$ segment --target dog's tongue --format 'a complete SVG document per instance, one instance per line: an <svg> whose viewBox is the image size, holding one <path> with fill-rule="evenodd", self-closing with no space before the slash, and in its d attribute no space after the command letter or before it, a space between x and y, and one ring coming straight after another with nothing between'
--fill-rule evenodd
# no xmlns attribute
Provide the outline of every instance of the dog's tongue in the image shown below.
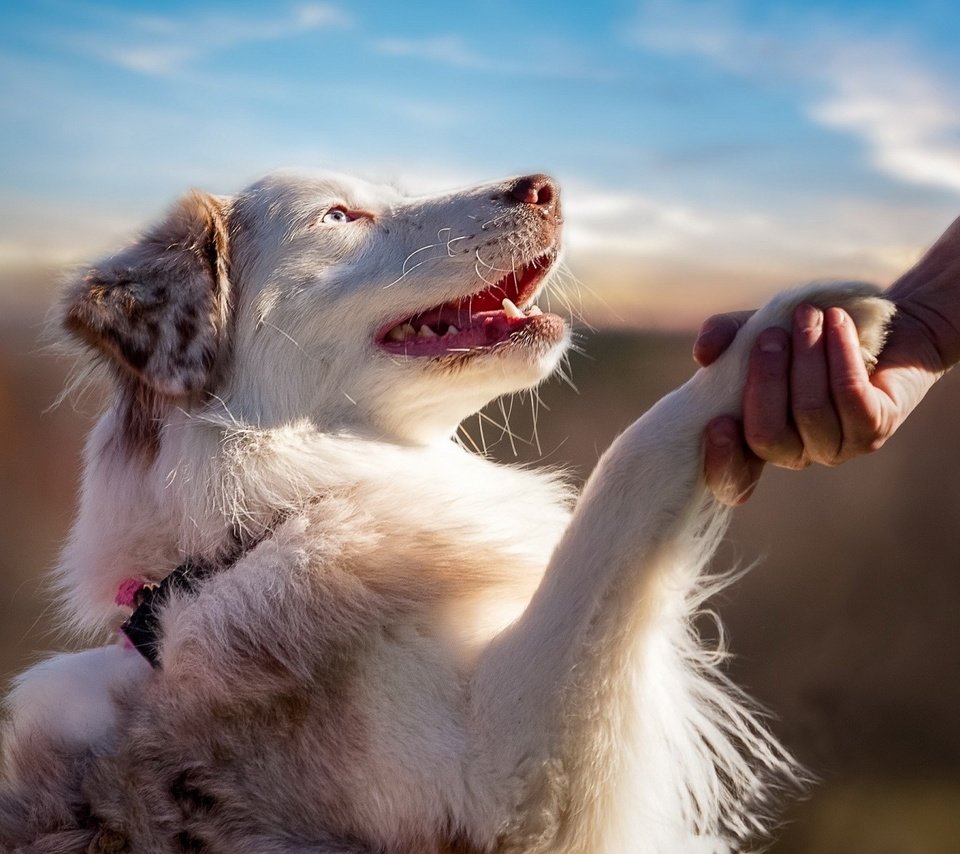
<svg viewBox="0 0 960 854"><path fill-rule="evenodd" d="M536 305L525 313L504 297L502 310L479 312L470 312L458 304L451 304L412 318L408 321L391 329L384 340L385 345L420 355L435 355L454 352L464 352L493 345L508 338L516 330L543 314Z"/></svg>
<svg viewBox="0 0 960 854"><path fill-rule="evenodd" d="M532 298L550 262L545 255L508 274L486 289L417 314L385 330L379 337L381 344L389 349L425 355L431 355L488 347L507 338L519 327L542 315L538 307L532 306L525 312L517 306Z"/></svg>

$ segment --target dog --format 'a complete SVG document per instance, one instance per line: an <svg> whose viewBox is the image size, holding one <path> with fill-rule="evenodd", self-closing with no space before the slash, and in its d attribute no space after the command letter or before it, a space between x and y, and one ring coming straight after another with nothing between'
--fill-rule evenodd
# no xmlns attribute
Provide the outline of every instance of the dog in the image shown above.
<svg viewBox="0 0 960 854"><path fill-rule="evenodd" d="M553 372L570 341L569 323L536 306L559 261L563 218L559 187L548 176L528 175L433 197L416 197L340 175L275 174L228 198L192 192L138 240L69 282L61 309L64 329L111 374L115 395L87 440L79 512L55 575L65 618L75 632L104 645L55 656L20 675L7 698L0 797L0 850L7 852L207 852L211 854L517 852L700 854L739 850L766 829L773 794L802 774L699 639L692 623L703 600L724 582L704 572L727 518L703 486L700 436L710 418L738 413L751 341L768 325L786 326L797 303L844 307L854 318L868 364L878 355L894 308L868 285L815 286L782 295L754 316L721 359L655 405L612 444L578 497L560 474L494 464L450 441L461 421L495 397L531 388Z"/></svg>

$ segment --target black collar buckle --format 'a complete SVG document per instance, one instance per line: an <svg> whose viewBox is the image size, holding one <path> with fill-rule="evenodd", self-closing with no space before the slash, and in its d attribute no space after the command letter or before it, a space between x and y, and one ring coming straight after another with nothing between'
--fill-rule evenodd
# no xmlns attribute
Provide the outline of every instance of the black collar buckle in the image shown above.
<svg viewBox="0 0 960 854"><path fill-rule="evenodd" d="M195 594L201 583L214 573L213 567L189 561L179 566L158 584L144 585L136 594L136 606L130 617L121 624L120 629L138 652L155 668L160 668L159 652L160 640L159 611L169 600L172 593Z"/></svg>

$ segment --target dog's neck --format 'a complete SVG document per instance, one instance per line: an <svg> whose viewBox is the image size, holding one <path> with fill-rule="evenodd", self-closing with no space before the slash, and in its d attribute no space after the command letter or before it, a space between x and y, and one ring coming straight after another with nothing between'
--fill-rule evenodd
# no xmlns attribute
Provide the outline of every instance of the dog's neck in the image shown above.
<svg viewBox="0 0 960 854"><path fill-rule="evenodd" d="M474 530L479 562L499 563L493 551L488 555L483 549L528 549L530 553L547 554L566 517L566 489L556 478L496 465L445 441L428 446L404 445L377 437L322 432L309 419L269 429L254 428L210 412L201 415L174 412L164 425L156 454L149 459L120 452L116 441L116 414L107 412L92 433L86 451L86 467L79 514L57 574L69 610L66 616L80 629L97 629L116 620L115 596L119 584L132 576L157 582L185 560L219 554L238 530L253 542L279 518L305 512L321 512L324 497L351 495L372 515L399 514L397 523L412 531L422 524L435 525L440 536L457 537ZM420 491L452 495L443 505L444 519L424 519L416 511Z"/></svg>

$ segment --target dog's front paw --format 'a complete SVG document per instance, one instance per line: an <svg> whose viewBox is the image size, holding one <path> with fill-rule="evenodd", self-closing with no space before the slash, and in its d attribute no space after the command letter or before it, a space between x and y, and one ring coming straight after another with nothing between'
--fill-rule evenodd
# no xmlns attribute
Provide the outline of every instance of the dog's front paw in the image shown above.
<svg viewBox="0 0 960 854"><path fill-rule="evenodd" d="M880 289L870 284L855 282L843 283L814 284L780 294L752 317L737 337L744 347L749 348L756 336L764 329L775 326L790 330L794 310L798 305L807 304L825 310L832 307L841 308L849 314L857 329L863 357L868 369L872 370L885 343L890 324L896 312L895 304L881 295Z"/></svg>
<svg viewBox="0 0 960 854"><path fill-rule="evenodd" d="M116 643L108 646L71 653L63 653L40 662L17 678L5 703L9 718L9 738L30 738L36 734L69 750L82 750L101 747L111 739L117 714L113 694L122 687L141 684L152 675L152 669L139 654Z"/></svg>

